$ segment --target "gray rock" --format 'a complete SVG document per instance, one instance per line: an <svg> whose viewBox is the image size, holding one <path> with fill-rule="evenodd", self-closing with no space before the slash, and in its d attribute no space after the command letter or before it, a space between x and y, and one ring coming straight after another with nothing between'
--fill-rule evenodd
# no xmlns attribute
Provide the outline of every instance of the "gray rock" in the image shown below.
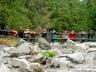
<svg viewBox="0 0 96 72"><path fill-rule="evenodd" d="M76 46L75 52L81 52L85 53L89 48L89 46L84 44L75 44L75 48Z"/></svg>
<svg viewBox="0 0 96 72"><path fill-rule="evenodd" d="M0 68L0 72L11 72L9 68L3 64L2 64Z"/></svg>
<svg viewBox="0 0 96 72"><path fill-rule="evenodd" d="M53 58L51 62L52 65L53 63L54 67L57 67L59 64L60 68L68 68L73 67L72 63L65 58L64 57L62 58Z"/></svg>
<svg viewBox="0 0 96 72"><path fill-rule="evenodd" d="M29 62L25 59L23 59L13 58L11 61L11 66L16 67L24 67L24 68L28 66Z"/></svg>
<svg viewBox="0 0 96 72"><path fill-rule="evenodd" d="M45 72L42 66L38 63L30 63L32 64L28 64L30 65L26 67L21 67L18 72Z"/></svg>
<svg viewBox="0 0 96 72"><path fill-rule="evenodd" d="M30 66L31 72L45 72L42 66L38 63L31 63Z"/></svg>
<svg viewBox="0 0 96 72"><path fill-rule="evenodd" d="M68 60L74 63L75 63L79 64L84 62L85 58L85 55L84 55L80 52L76 53L70 54L67 55Z"/></svg>
<svg viewBox="0 0 96 72"><path fill-rule="evenodd" d="M85 61L87 64L91 64L95 62L96 60L96 48L90 48L88 51L88 52L85 57Z"/></svg>
<svg viewBox="0 0 96 72"><path fill-rule="evenodd" d="M41 62L41 58L42 60L44 56L41 54L35 54L37 55L32 55L30 59L27 61L34 62Z"/></svg>
<svg viewBox="0 0 96 72"><path fill-rule="evenodd" d="M20 38L16 46L17 47L26 42L26 41L21 38Z"/></svg>
<svg viewBox="0 0 96 72"><path fill-rule="evenodd" d="M52 49L58 49L56 48L60 49L63 47L59 44L61 43L51 43L50 45Z"/></svg>
<svg viewBox="0 0 96 72"><path fill-rule="evenodd" d="M30 53L32 49L31 48L31 44L26 42L26 43L21 44L21 45L16 48L13 49L13 51L12 49L10 53L13 54L18 54L16 55L21 54L29 54Z"/></svg>
<svg viewBox="0 0 96 72"><path fill-rule="evenodd" d="M19 67L19 71L17 72L44 72L44 70L42 66L38 63L31 63L29 62L25 59L21 59L13 58L11 62L11 65L14 67Z"/></svg>
<svg viewBox="0 0 96 72"><path fill-rule="evenodd" d="M39 38L38 40L38 44L39 48L44 49L42 50L47 50L51 49L51 47L48 41L43 38Z"/></svg>

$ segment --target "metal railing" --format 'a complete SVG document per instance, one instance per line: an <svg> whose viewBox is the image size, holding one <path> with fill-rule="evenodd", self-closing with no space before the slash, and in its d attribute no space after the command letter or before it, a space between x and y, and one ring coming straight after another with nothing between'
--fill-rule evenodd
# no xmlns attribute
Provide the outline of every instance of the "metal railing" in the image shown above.
<svg viewBox="0 0 96 72"><path fill-rule="evenodd" d="M57 36L57 38L51 38L51 34L49 32L48 34L48 38L45 39L49 41L49 42L53 42L51 41L54 40L58 42L62 42L60 43L64 42L65 39L66 41L66 38L62 38L62 33L58 33ZM87 36L87 34L84 34L86 35L82 38L79 37L79 34L76 35L78 36L74 39L70 39L72 40L80 42L84 42L91 41L96 41L96 38L92 39L94 40L89 40ZM33 38L31 36L29 37L23 37L24 40L32 42L36 42L39 36L40 38L41 36L40 32L38 35ZM10 35L6 36L4 35L0 35L0 38L14 38ZM17 35L15 38L19 38Z"/></svg>

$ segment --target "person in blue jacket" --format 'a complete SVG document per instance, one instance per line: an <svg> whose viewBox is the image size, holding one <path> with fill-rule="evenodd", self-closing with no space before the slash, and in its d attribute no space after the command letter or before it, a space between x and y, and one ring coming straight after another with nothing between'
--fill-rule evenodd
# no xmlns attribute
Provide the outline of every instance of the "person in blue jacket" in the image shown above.
<svg viewBox="0 0 96 72"><path fill-rule="evenodd" d="M54 28L52 32L51 30L51 42L54 42L52 43L56 42L57 38L57 33Z"/></svg>

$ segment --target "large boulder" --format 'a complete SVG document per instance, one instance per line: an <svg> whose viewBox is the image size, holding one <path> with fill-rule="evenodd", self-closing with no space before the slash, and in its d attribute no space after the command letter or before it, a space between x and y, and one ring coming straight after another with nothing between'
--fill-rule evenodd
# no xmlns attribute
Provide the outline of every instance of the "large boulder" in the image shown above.
<svg viewBox="0 0 96 72"><path fill-rule="evenodd" d="M29 63L26 59L22 59L15 58L11 59L11 66L14 67L27 67Z"/></svg>
<svg viewBox="0 0 96 72"><path fill-rule="evenodd" d="M10 51L12 52L9 53L14 54L29 54L31 51L32 50L31 45L32 44L26 42L17 47Z"/></svg>
<svg viewBox="0 0 96 72"><path fill-rule="evenodd" d="M66 56L68 59L70 61L74 63L80 64L84 62L85 58L85 54L84 54L80 52L76 52L78 53L69 54Z"/></svg>
<svg viewBox="0 0 96 72"><path fill-rule="evenodd" d="M85 57L85 61L87 64L91 64L95 62L96 60L96 48L92 48L88 49L88 51Z"/></svg>
<svg viewBox="0 0 96 72"><path fill-rule="evenodd" d="M64 68L73 67L72 63L69 61L64 57L60 58L53 58L51 62L52 66L54 67L58 67L59 65L60 68Z"/></svg>
<svg viewBox="0 0 96 72"><path fill-rule="evenodd" d="M39 48L44 49L42 50L47 50L51 49L51 47L49 43L46 39L42 38L39 38L38 40L38 44Z"/></svg>
<svg viewBox="0 0 96 72"><path fill-rule="evenodd" d="M73 41L69 39L68 39L66 43L67 48L72 49L73 49L73 53L78 52L86 52L89 48L89 43L78 43Z"/></svg>
<svg viewBox="0 0 96 72"><path fill-rule="evenodd" d="M83 44L76 44L75 47L75 52L84 52L85 53L89 48L89 46L82 43Z"/></svg>
<svg viewBox="0 0 96 72"><path fill-rule="evenodd" d="M19 71L17 72L45 72L42 66L38 63L31 63L29 62L25 59L21 59L13 58L11 61L12 68L13 67L18 67L19 69Z"/></svg>
<svg viewBox="0 0 96 72"><path fill-rule="evenodd" d="M38 63L34 63L30 64L30 66L24 68L20 68L18 72L45 72L45 71L42 66Z"/></svg>

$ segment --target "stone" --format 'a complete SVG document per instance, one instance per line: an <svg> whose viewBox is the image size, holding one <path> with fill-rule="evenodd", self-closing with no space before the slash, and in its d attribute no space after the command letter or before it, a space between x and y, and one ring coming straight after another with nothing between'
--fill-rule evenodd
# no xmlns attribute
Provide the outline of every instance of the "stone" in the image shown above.
<svg viewBox="0 0 96 72"><path fill-rule="evenodd" d="M26 59L22 59L14 58L11 60L11 66L16 67L27 67L29 63Z"/></svg>
<svg viewBox="0 0 96 72"><path fill-rule="evenodd" d="M44 56L41 54L35 54L37 55L32 55L30 59L27 61L32 62L41 62L41 58L42 60Z"/></svg>
<svg viewBox="0 0 96 72"><path fill-rule="evenodd" d="M61 47L60 43L51 43L50 45L52 49L58 49L56 48L60 49Z"/></svg>
<svg viewBox="0 0 96 72"><path fill-rule="evenodd" d="M24 43L26 43L26 41L21 38L20 38L16 46L17 47Z"/></svg>
<svg viewBox="0 0 96 72"><path fill-rule="evenodd" d="M31 46L32 50L31 51L31 55L37 54L41 52L41 50L38 45L39 44L35 44Z"/></svg>
<svg viewBox="0 0 96 72"><path fill-rule="evenodd" d="M65 58L63 57L61 58L53 58L51 62L51 64L55 67L60 66L60 68L64 68L73 67L72 63Z"/></svg>
<svg viewBox="0 0 96 72"><path fill-rule="evenodd" d="M2 64L0 68L0 72L11 72L9 68L3 64Z"/></svg>
<svg viewBox="0 0 96 72"><path fill-rule="evenodd" d="M96 48L90 48L87 53L85 57L85 61L87 64L91 64L95 62L96 60Z"/></svg>
<svg viewBox="0 0 96 72"><path fill-rule="evenodd" d="M78 52L77 53L69 54L66 56L68 59L70 61L74 63L81 64L83 63L85 59L85 55L82 54L84 53Z"/></svg>
<svg viewBox="0 0 96 72"><path fill-rule="evenodd" d="M86 52L89 48L89 46L82 44L75 44L75 52Z"/></svg>
<svg viewBox="0 0 96 72"><path fill-rule="evenodd" d="M42 66L38 63L31 63L30 66L31 72L45 72L45 71Z"/></svg>
<svg viewBox="0 0 96 72"><path fill-rule="evenodd" d="M16 48L15 48L9 53L14 54L29 54L30 53L32 49L31 48L31 44L29 43L24 43L22 44Z"/></svg>
<svg viewBox="0 0 96 72"><path fill-rule="evenodd" d="M45 72L45 71L42 66L38 63L32 63L30 64L28 65L30 66L20 68L18 72Z"/></svg>
<svg viewBox="0 0 96 72"><path fill-rule="evenodd" d="M39 38L38 40L38 44L39 48L41 48L43 50L47 50L51 49L51 47L48 41L43 38Z"/></svg>

